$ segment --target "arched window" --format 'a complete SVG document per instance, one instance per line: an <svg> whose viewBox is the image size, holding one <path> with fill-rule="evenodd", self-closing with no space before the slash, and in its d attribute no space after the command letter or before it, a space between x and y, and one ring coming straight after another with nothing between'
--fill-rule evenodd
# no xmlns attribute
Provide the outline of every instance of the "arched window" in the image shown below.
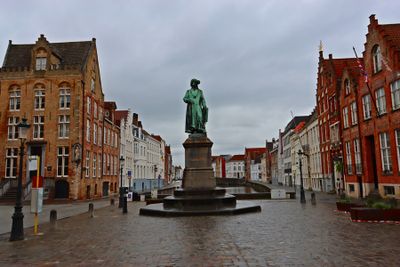
<svg viewBox="0 0 400 267"><path fill-rule="evenodd" d="M344 84L345 89L345 93L346 95L350 94L350 83L349 79L345 79Z"/></svg>
<svg viewBox="0 0 400 267"><path fill-rule="evenodd" d="M381 51L379 45L375 45L372 51L373 65L373 72L375 73L379 72L382 68L382 58Z"/></svg>
<svg viewBox="0 0 400 267"><path fill-rule="evenodd" d="M20 110L21 98L21 92L19 87L17 86L13 86L9 91L9 110L12 111L18 111Z"/></svg>

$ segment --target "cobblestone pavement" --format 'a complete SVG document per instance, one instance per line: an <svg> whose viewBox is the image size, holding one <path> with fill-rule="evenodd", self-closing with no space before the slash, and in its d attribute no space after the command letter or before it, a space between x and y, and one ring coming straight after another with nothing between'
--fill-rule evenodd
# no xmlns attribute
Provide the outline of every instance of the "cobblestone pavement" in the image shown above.
<svg viewBox="0 0 400 267"><path fill-rule="evenodd" d="M43 205L43 211L38 215L39 219L39 223L49 222L50 215L50 211L54 208L57 212L57 216L59 219L68 217L84 213L88 211L88 204L93 201L95 210L109 205L110 201L109 199L99 199L101 200L86 201L82 201L74 202L63 204L49 204ZM6 233L11 231L12 217L13 212L14 214L14 205L0 205L0 234ZM34 224L34 214L30 213L30 204L24 204L23 208L24 218L24 227L32 227Z"/></svg>
<svg viewBox="0 0 400 267"><path fill-rule="evenodd" d="M90 218L87 213L58 221L57 229L51 230L48 225L42 226L44 236L32 237L32 228L26 231L27 241L7 242L8 235L0 235L0 266L224 266L398 266L400 261L400 225L390 224L352 223L347 214L336 212L332 197L318 200L317 206L312 206L309 201L304 205L299 204L298 200L264 201L254 201L261 205L263 212L234 216L162 218L139 216L138 211L144 203L129 203L129 215L123 215L117 207L107 207L96 211L96 218Z"/></svg>

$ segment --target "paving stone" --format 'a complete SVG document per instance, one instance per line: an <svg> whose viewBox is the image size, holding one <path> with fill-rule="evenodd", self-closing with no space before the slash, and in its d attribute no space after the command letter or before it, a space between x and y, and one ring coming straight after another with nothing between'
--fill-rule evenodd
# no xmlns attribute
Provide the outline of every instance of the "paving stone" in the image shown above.
<svg viewBox="0 0 400 267"><path fill-rule="evenodd" d="M33 229L26 229L26 241L8 242L9 234L0 235L0 266L224 266L396 266L399 260L400 250L398 243L400 239L400 225L353 223L349 220L348 215L336 212L334 202L328 199L313 206L309 203L303 206L297 200L277 201L254 201L262 206L262 212L258 213L233 216L163 218L138 216L142 203L129 203L129 213L123 216L121 209L111 206L96 210L96 218L90 218L85 214L75 216L58 221L57 229L51 231L49 223L40 226L43 236L33 236Z"/></svg>

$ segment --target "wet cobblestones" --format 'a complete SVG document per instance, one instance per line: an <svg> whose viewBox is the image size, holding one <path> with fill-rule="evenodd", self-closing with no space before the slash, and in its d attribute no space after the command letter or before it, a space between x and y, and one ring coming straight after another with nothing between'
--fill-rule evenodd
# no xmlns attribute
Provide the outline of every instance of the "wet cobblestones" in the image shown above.
<svg viewBox="0 0 400 267"><path fill-rule="evenodd" d="M139 216L138 212L143 203L130 203L128 215L123 215L117 207L109 207L96 211L95 218L90 219L88 213L58 221L58 228L52 232L47 224L41 227L45 235L36 237L32 235L32 229L26 230L27 240L13 243L7 241L8 235L0 235L0 266L223 266L398 266L400 259L400 225L361 223L352 223L348 215L334 211L335 207L332 201L320 201L315 207L308 203L304 206L300 205L296 199L285 201L255 201L262 206L262 212L236 216L161 218Z"/></svg>

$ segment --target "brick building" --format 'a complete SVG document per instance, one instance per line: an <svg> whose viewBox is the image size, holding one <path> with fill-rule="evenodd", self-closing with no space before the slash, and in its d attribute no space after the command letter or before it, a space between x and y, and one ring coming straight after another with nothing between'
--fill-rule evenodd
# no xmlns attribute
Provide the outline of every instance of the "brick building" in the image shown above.
<svg viewBox="0 0 400 267"><path fill-rule="evenodd" d="M36 155L41 156L40 173L44 178L45 195L57 198L84 199L90 197L100 197L104 194L100 189L104 180L101 174L102 140L104 94L102 88L96 46L96 40L77 42L51 43L42 34L37 40L34 44L13 44L10 40L0 74L0 151L0 177L2 184L8 184L12 187L16 186L18 156L16 154L20 145L18 138L17 124L22 118L26 118L31 126L27 139L23 170L23 185L28 189L31 181L31 175L28 170L27 156ZM89 163L85 162L85 157L89 157Z"/></svg>
<svg viewBox="0 0 400 267"><path fill-rule="evenodd" d="M341 137L341 114L339 104L339 98L341 87L342 77L344 68L353 67L358 66L356 58L346 58L334 59L331 53L327 59L325 59L321 50L319 56L319 61L317 85L317 93L316 97L317 103L319 132L323 180L331 178L331 183L326 186L334 190L340 190L343 186L343 177L340 170L337 166L342 164L343 159Z"/></svg>
<svg viewBox="0 0 400 267"><path fill-rule="evenodd" d="M117 106L115 102L110 101L108 102L104 102L104 115L103 122L104 126L103 131L103 165L103 178L102 185L103 195L107 195L107 192L117 193L120 182L120 164L119 160L120 156L120 128L117 124L116 117L116 112ZM93 171L94 169L94 163L92 159L93 165ZM86 154L86 163L88 158Z"/></svg>
<svg viewBox="0 0 400 267"><path fill-rule="evenodd" d="M371 14L363 55L365 70L368 76L368 81L358 72L351 69L343 75L343 86L345 90L342 95L341 102L341 107L343 111L343 127L347 129L343 131L343 138L345 154L345 173L346 191L350 196L359 197L364 197L374 190L378 190L381 195L400 198L400 179L399 175L400 167L399 161L400 155L400 44L400 24L379 24L375 16Z"/></svg>

